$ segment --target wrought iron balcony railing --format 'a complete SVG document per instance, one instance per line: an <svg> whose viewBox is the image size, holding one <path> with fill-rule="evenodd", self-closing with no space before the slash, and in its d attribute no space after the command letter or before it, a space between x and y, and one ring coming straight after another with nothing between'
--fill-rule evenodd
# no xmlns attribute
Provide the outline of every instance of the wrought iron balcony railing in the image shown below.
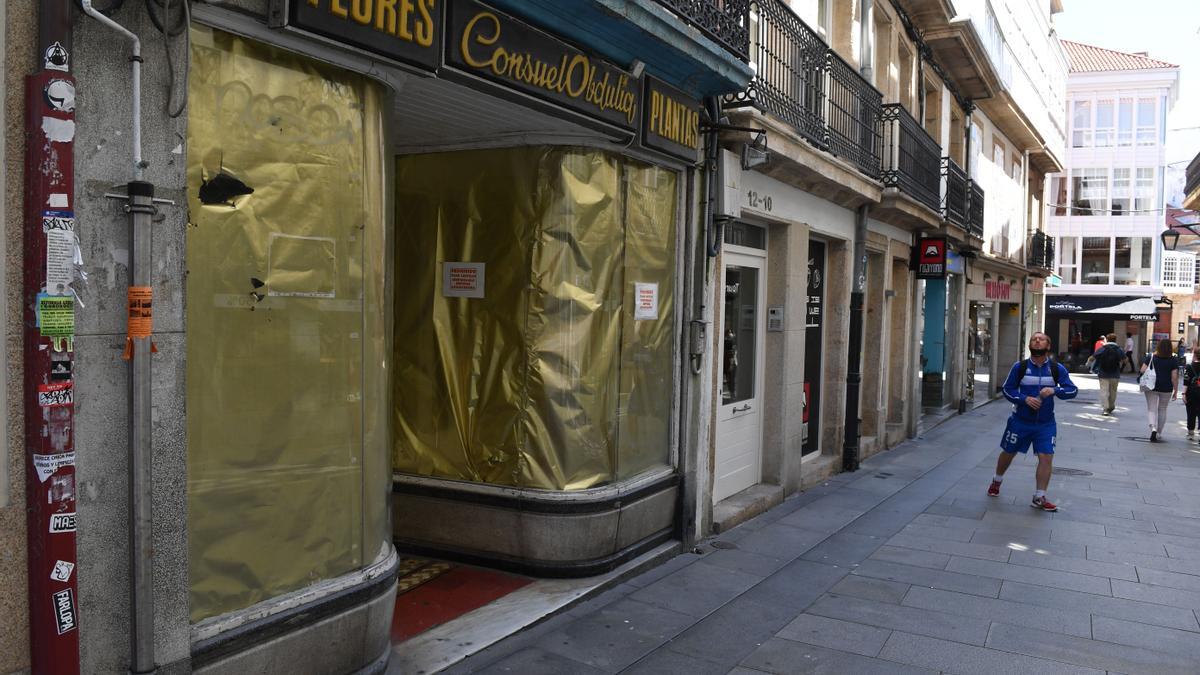
<svg viewBox="0 0 1200 675"><path fill-rule="evenodd" d="M869 83L851 66L832 50L827 50L828 74L827 82L828 112L827 122L829 151L850 161L864 174L872 178L880 178L879 120L882 106L882 94Z"/></svg>
<svg viewBox="0 0 1200 675"><path fill-rule="evenodd" d="M756 75L745 91L725 98L725 108L752 106L775 116L792 127L812 145L846 159L872 179L880 176L880 143L879 120L883 96L841 58L782 0L748 0L752 18L750 52Z"/></svg>
<svg viewBox="0 0 1200 675"><path fill-rule="evenodd" d="M743 61L749 61L750 30L749 12L750 0L656 0L662 5Z"/></svg>
<svg viewBox="0 0 1200 675"><path fill-rule="evenodd" d="M882 106L881 119L883 150L881 179L885 186L894 187L935 211L940 211L940 146L910 114L898 102Z"/></svg>
<svg viewBox="0 0 1200 675"><path fill-rule="evenodd" d="M943 217L951 223L965 229L968 216L968 180L964 171L949 157L941 157L941 174L945 179L945 189L941 202L941 209Z"/></svg>
<svg viewBox="0 0 1200 675"><path fill-rule="evenodd" d="M1034 268L1048 270L1053 269L1054 253L1054 240L1041 231L1036 231L1030 237L1027 249L1026 266Z"/></svg>
<svg viewBox="0 0 1200 675"><path fill-rule="evenodd" d="M966 228L969 234L981 239L984 237L984 208L985 202L983 189L973 180L968 180L968 214Z"/></svg>

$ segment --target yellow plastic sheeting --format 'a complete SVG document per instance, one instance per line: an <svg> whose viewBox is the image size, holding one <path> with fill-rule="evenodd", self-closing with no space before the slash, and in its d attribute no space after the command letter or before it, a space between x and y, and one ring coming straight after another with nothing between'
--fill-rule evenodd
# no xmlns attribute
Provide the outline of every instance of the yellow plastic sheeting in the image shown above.
<svg viewBox="0 0 1200 675"><path fill-rule="evenodd" d="M379 467L387 446L378 402L389 398L381 369L387 346L379 311L365 305L384 303L382 257L364 246L383 239L379 90L365 78L224 33L196 28L193 33L189 86L188 169L187 397L191 614L193 621L235 610L361 567L376 557L387 531L385 498L364 507L362 495L381 491L364 485L364 465Z"/></svg>
<svg viewBox="0 0 1200 675"><path fill-rule="evenodd" d="M673 283L677 187L676 174L597 150L541 147L406 156L397 160L396 213L400 244L396 247L394 468L400 472L509 486L564 490L592 488L669 461L674 325ZM446 297L441 283L443 263L484 263L483 298ZM634 282L657 283L658 313L652 318L634 318Z"/></svg>

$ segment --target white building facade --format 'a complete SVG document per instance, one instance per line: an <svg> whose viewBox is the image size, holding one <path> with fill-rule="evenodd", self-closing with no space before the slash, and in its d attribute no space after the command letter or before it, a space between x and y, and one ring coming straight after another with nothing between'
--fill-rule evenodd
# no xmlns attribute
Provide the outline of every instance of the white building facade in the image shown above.
<svg viewBox="0 0 1200 675"><path fill-rule="evenodd" d="M1186 261L1173 259L1166 266L1159 237L1163 227L1166 116L1178 96L1179 67L1139 53L1126 53L1073 42L1062 41L1071 64L1067 88L1068 136L1065 171L1046 182L1047 232L1056 239L1055 271L1062 284L1048 291L1047 328L1062 358L1077 362L1087 357L1098 335L1117 332L1122 343L1127 333L1134 337L1136 351L1143 351L1156 330L1147 322L1157 319L1154 301L1164 296L1162 270L1169 268L1173 279Z"/></svg>

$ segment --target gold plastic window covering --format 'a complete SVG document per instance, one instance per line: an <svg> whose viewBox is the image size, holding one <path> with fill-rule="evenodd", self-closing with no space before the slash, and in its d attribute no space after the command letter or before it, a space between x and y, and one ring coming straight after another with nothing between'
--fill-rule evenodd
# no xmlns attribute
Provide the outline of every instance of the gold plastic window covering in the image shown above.
<svg viewBox="0 0 1200 675"><path fill-rule="evenodd" d="M670 423L674 386L677 173L600 150L562 147L521 147L402 156L396 160L396 251L394 421L393 463L397 472L506 486L566 491L602 486L670 462ZM443 284L443 265L483 263L482 297L459 297Z"/></svg>
<svg viewBox="0 0 1200 675"><path fill-rule="evenodd" d="M192 34L188 129L187 342L188 517L192 621L222 614L371 564L386 548L388 521L390 391L385 374L389 328L384 322L384 233L381 89L365 78L290 53L216 31L196 27Z"/></svg>

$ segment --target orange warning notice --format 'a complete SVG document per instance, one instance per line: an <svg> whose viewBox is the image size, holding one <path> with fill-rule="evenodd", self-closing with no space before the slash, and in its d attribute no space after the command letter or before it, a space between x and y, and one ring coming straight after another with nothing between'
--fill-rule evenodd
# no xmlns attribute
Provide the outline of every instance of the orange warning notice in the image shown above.
<svg viewBox="0 0 1200 675"><path fill-rule="evenodd" d="M151 287L145 286L130 286L127 293L128 307L127 334L129 338L141 338L150 337L152 330L152 298L153 292Z"/></svg>

